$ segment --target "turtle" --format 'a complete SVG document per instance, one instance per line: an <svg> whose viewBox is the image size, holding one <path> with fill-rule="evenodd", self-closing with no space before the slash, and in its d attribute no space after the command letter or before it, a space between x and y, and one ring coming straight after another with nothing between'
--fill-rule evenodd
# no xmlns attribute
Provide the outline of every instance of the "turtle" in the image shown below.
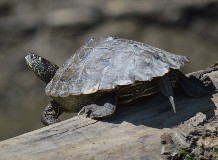
<svg viewBox="0 0 218 160"><path fill-rule="evenodd" d="M91 39L78 49L60 68L55 64L44 58L34 53L29 52L25 58L27 64L38 77L47 84L45 90L45 94L52 98L49 104L46 106L41 115L41 120L44 125L49 125L61 121L57 118L64 112L78 112L78 114L84 113L88 117L96 119L109 117L113 115L116 109L117 105L121 103L125 104L144 96L148 96L159 92L168 98L175 114L176 110L174 101L173 88L178 85L184 90L186 94L192 97L200 97L208 93L206 86L198 79L189 78L178 69L190 60L186 57L181 55L176 55L150 45L135 41L111 36L101 38Z"/></svg>

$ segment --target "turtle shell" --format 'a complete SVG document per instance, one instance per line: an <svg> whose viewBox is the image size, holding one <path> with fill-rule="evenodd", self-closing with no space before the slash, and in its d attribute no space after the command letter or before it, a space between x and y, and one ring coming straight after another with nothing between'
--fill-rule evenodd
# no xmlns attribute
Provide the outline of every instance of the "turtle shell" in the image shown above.
<svg viewBox="0 0 218 160"><path fill-rule="evenodd" d="M52 80L48 84L46 88L46 95L54 97L66 97L70 95L90 94L102 90L110 90L115 88L121 85L127 85L135 83L137 81L149 81L156 77L160 77L169 72L170 68L174 69L178 69L188 61L188 60L185 56L175 55L165 51L146 44L130 40L119 38L109 36L109 37L98 39L91 39L84 45L74 54L69 58L61 68L59 68Z"/></svg>

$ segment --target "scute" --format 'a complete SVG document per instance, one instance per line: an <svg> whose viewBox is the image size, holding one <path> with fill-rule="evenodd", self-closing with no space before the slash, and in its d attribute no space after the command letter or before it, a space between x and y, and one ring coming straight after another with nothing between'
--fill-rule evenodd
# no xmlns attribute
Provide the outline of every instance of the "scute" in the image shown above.
<svg viewBox="0 0 218 160"><path fill-rule="evenodd" d="M99 90L110 90L114 88L119 85L125 85L132 84L136 81L147 81L151 80L155 77L159 77L162 76L168 72L170 68L174 69L178 69L188 61L188 60L185 56L175 55L152 46L141 43L135 41L112 37L105 37L107 38L96 39L92 39L84 45L73 55L68 59L65 63L57 72L53 78L49 83L46 88L46 94L53 97L66 97L70 95L89 94L94 93Z"/></svg>

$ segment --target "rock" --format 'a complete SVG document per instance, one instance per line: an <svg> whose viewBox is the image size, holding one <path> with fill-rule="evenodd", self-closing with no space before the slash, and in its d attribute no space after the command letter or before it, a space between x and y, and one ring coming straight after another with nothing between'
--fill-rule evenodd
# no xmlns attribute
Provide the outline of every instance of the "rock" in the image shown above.
<svg viewBox="0 0 218 160"><path fill-rule="evenodd" d="M202 113L197 113L196 116L186 121L182 124L177 127L177 128L169 130L168 135L173 138L172 139L174 145L174 149L178 149L179 148L185 151L183 157L188 155L194 157L198 159L211 159L216 156L215 155L215 149L218 148L218 128L217 130L218 124L218 117L216 116L208 120L206 120L206 116ZM167 153L170 154L173 152L169 153L171 151L167 149ZM168 136L165 132L164 137ZM172 143L171 146L173 146Z"/></svg>
<svg viewBox="0 0 218 160"><path fill-rule="evenodd" d="M184 121L184 126L186 126L186 125L190 128L192 128L193 126L193 128L198 126L204 123L206 119L206 115L200 112L198 113L197 113L195 117L192 118L185 122Z"/></svg>

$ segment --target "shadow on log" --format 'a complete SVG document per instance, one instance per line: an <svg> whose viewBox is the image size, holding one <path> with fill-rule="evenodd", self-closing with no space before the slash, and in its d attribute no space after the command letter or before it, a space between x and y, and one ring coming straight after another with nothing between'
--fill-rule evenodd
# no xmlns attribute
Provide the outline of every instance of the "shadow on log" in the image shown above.
<svg viewBox="0 0 218 160"><path fill-rule="evenodd" d="M177 110L177 114L174 114L169 102L165 97L159 94L152 96L142 98L127 105L123 105L119 106L114 116L108 119L99 121L81 116L77 116L65 121L49 126L0 142L0 160L11 159L31 159L33 160L38 159L42 160L57 159L84 159L88 160L101 159L146 159L157 160L161 159L161 140L160 138L163 133L168 131L172 128L176 128L177 126L195 116L199 112L204 113L208 118L218 115L218 95L216 93L199 98L194 98L188 97L181 93L175 90L175 101ZM210 70L201 71L195 73L200 74L204 72L211 78L215 87L218 88L218 71L213 71L210 67Z"/></svg>

